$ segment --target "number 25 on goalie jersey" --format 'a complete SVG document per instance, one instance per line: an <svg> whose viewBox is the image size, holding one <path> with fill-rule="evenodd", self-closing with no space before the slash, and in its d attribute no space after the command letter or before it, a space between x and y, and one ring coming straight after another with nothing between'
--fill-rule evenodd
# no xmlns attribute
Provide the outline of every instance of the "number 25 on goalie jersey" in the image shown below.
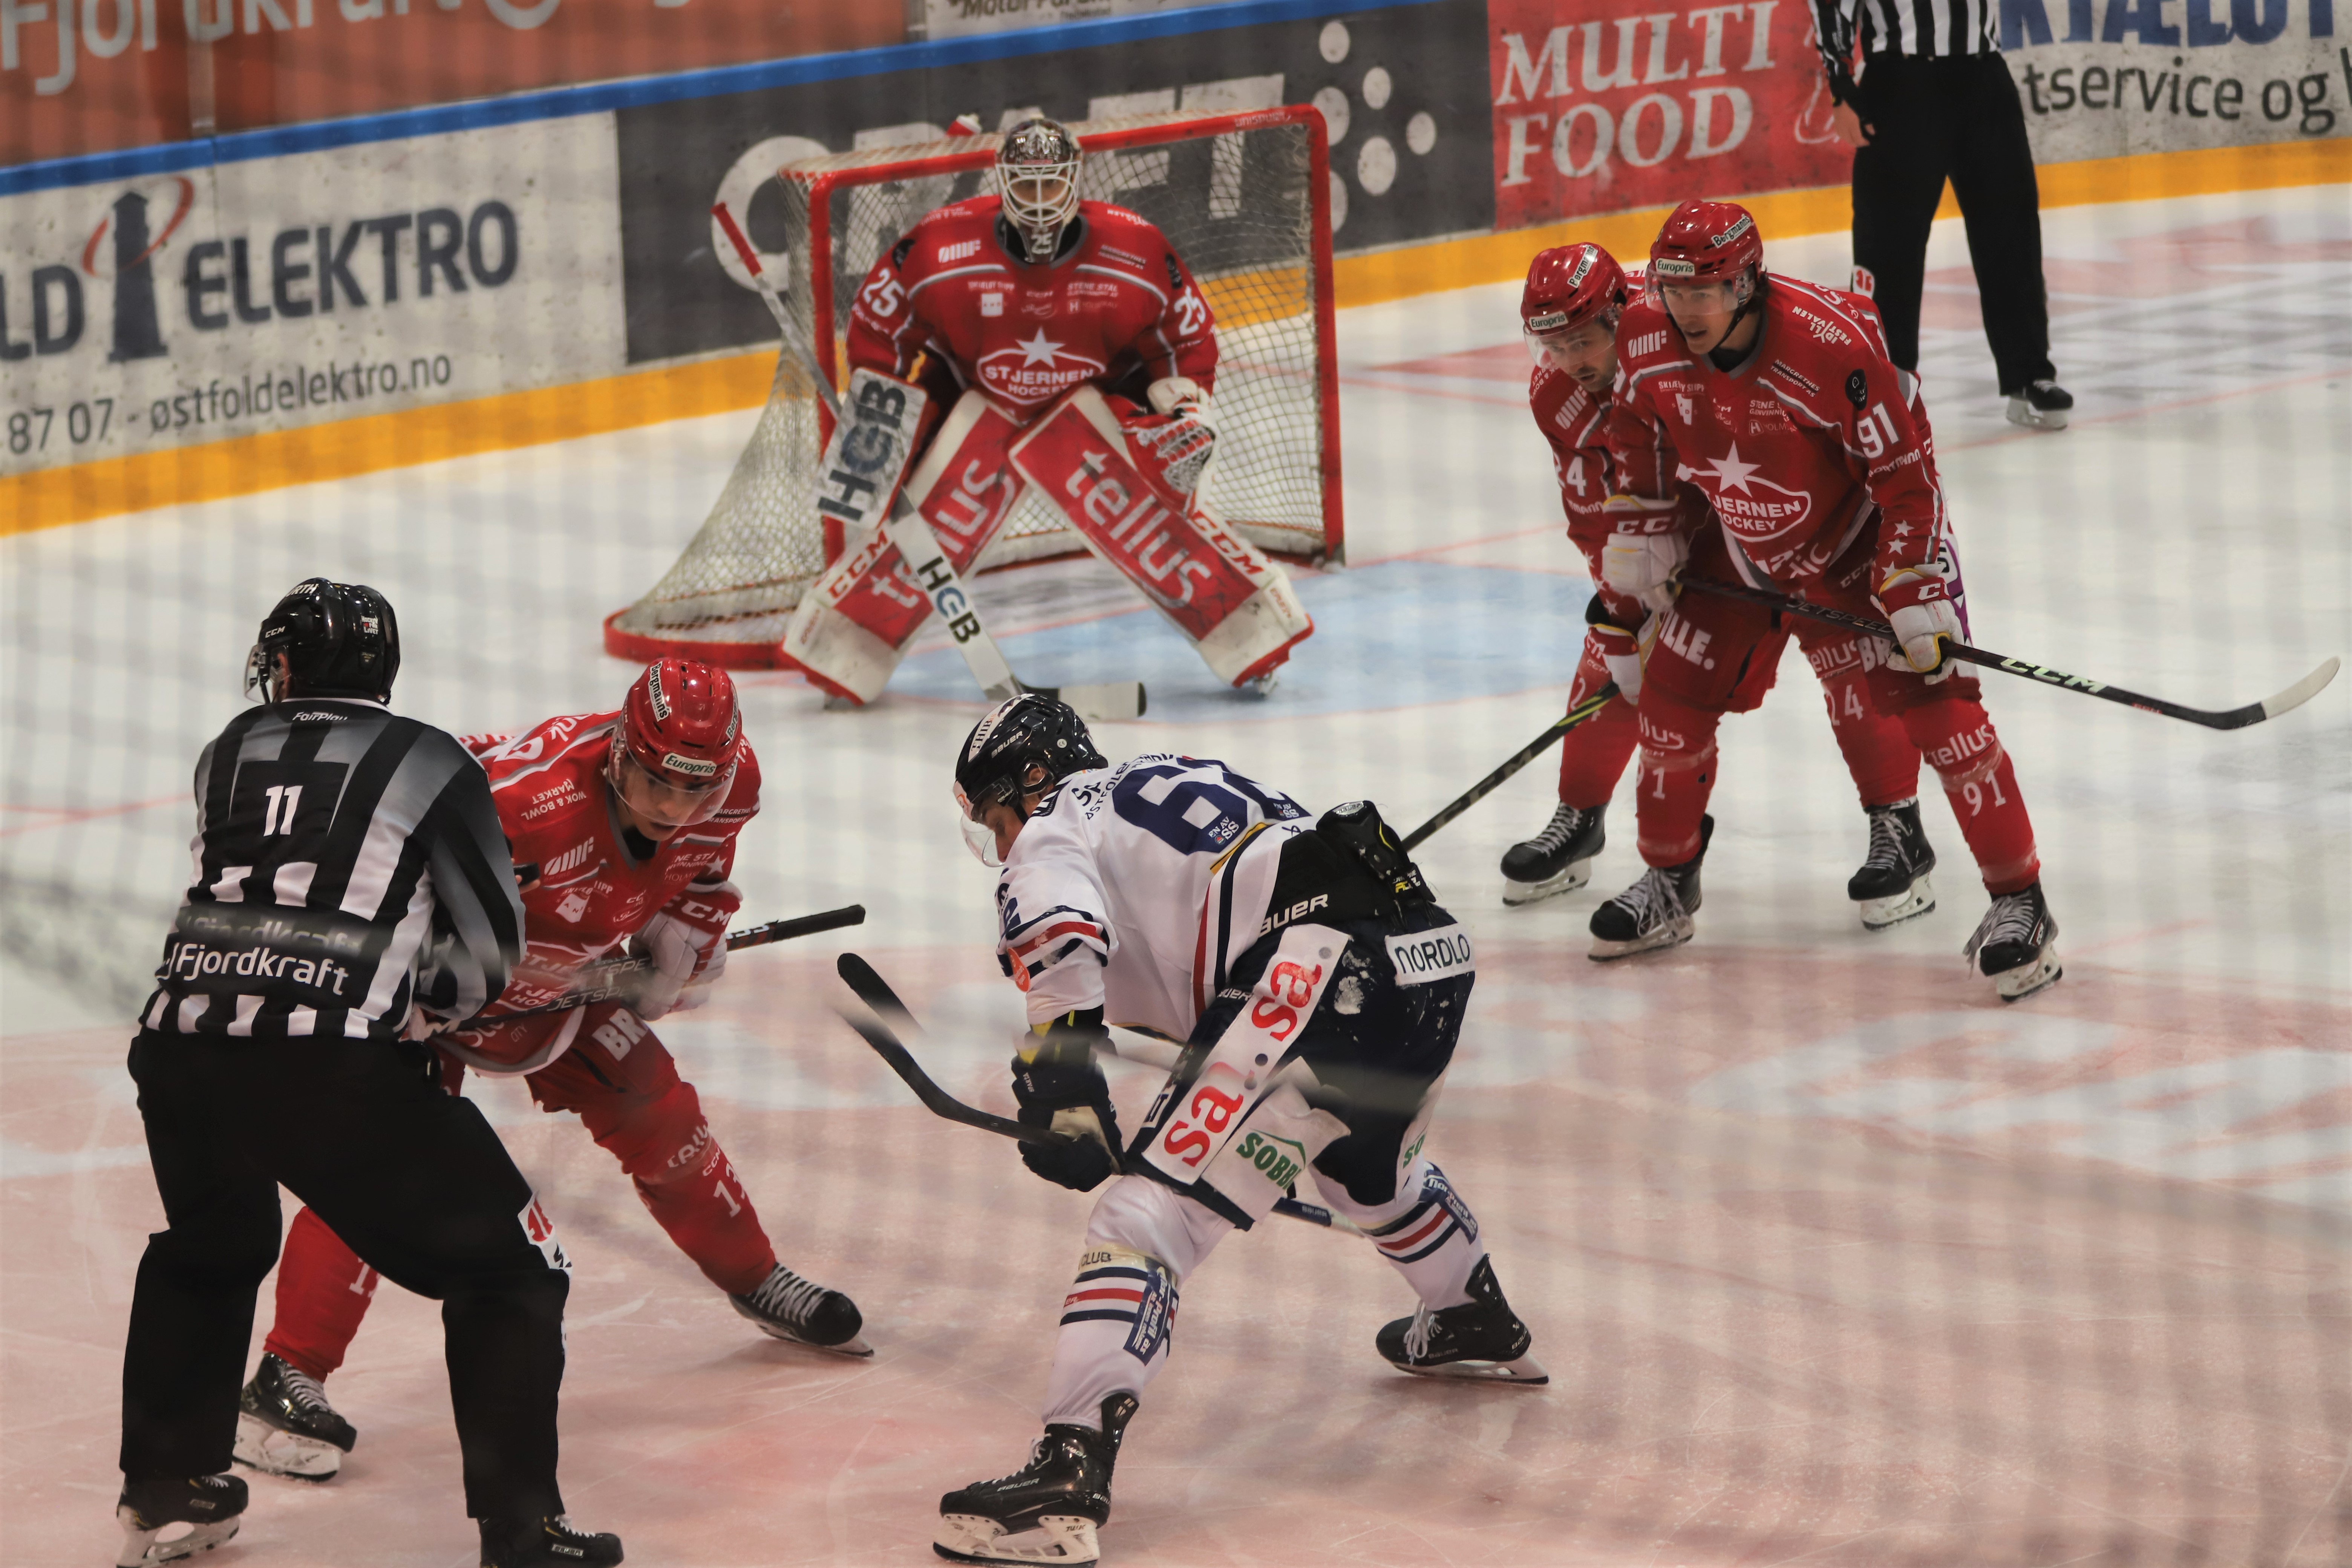
<svg viewBox="0 0 2352 1568"><path fill-rule="evenodd" d="M1042 1022L1074 1010L1102 1007L1110 1022L1145 1026L1174 1039L1185 1038L1212 998L1202 993L1209 978L1256 941L1272 891L1280 841L1312 826L1305 807L1213 760L1151 752L1109 769L1075 773L1045 798L1013 843L997 886L1000 963L1027 994L1029 1021Z"/></svg>

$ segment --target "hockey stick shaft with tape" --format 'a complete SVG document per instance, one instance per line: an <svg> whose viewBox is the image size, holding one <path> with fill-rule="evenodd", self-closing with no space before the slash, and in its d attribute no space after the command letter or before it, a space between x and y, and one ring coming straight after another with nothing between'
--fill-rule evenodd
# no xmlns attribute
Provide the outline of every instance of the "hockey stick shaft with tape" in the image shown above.
<svg viewBox="0 0 2352 1568"><path fill-rule="evenodd" d="M2215 730L2235 730L2265 721L2298 708L2326 687L2337 672L2341 660L2330 657L2298 682L2267 699L2230 710L2207 711L1948 639L1944 645L1947 658ZM1714 595L1739 600L1867 635L1899 647L1890 626L1787 595L1703 577L1683 579L1681 586Z"/></svg>
<svg viewBox="0 0 2352 1568"><path fill-rule="evenodd" d="M651 959L632 956L585 966L581 973L597 982L542 1005L499 1015L485 1022L498 1023L626 998L635 993L634 982L654 972ZM828 931L863 924L866 912L862 905L853 905L809 915L778 920L730 931L723 941L730 953Z"/></svg>
<svg viewBox="0 0 2352 1568"><path fill-rule="evenodd" d="M1469 809L1575 728L1599 714L1617 695L1617 686L1610 681L1547 728L1541 734L1403 839L1402 847L1409 853Z"/></svg>
<svg viewBox="0 0 2352 1568"><path fill-rule="evenodd" d="M1018 678L983 624L972 599L926 522L900 491L891 498L883 528L953 637L956 649L987 698L999 701L1025 690L1066 702L1088 721L1139 718L1145 710L1146 693L1140 682L1120 682L1056 688L1032 686ZM736 251L792 350L803 359L828 413L837 423L841 416L840 399L821 356L767 279L761 260L724 203L713 205L711 214Z"/></svg>

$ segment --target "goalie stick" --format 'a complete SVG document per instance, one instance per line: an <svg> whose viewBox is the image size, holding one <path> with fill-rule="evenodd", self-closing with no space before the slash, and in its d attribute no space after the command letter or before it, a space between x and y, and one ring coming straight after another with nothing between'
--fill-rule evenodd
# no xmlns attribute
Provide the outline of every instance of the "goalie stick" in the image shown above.
<svg viewBox="0 0 2352 1568"><path fill-rule="evenodd" d="M976 605L940 548L927 522L900 492L892 496L883 529L954 637L956 649L992 703L1025 691L1066 702L1089 721L1135 720L1145 712L1146 694L1142 683L1131 681L1056 687L1036 687L1019 679L981 620ZM739 256L792 351L803 359L826 411L838 423L842 416L838 394L824 363L765 275L761 261L724 202L712 206L711 215Z"/></svg>
<svg viewBox="0 0 2352 1568"><path fill-rule="evenodd" d="M1409 853L1484 798L1568 732L1601 712L1618 692L1612 680L1552 723L1537 738L1404 838L1401 847Z"/></svg>
<svg viewBox="0 0 2352 1568"><path fill-rule="evenodd" d="M1072 1135L1001 1117L959 1101L940 1089L919 1066L898 1037L893 1026L919 1035L920 1026L886 981L859 954L844 952L836 962L837 973L875 1016L864 1019L838 1007L836 1012L914 1092L924 1106L944 1119L1027 1142L1058 1146L1074 1141ZM1328 1209L1291 1197L1276 1199L1273 1212L1294 1219L1350 1234L1361 1234L1351 1222Z"/></svg>
<svg viewBox="0 0 2352 1568"><path fill-rule="evenodd" d="M615 957L583 965L578 973L593 984L541 1005L497 1016L487 1022L502 1023L511 1019L559 1012L614 1000L624 1000L634 994L634 982L653 972L653 961L640 957ZM866 910L859 904L808 915L773 921L729 932L724 940L729 953L865 922Z"/></svg>
<svg viewBox="0 0 2352 1568"><path fill-rule="evenodd" d="M2238 730L2278 717L2307 702L2333 680L2341 662L2331 656L2299 681L2268 698L2231 710L2206 710L2126 690L2112 685L1946 639L1946 658L2001 671L2052 686L2217 730ZM1682 579L1681 586L1723 597L1740 600L1872 636L1899 647L1890 626L1790 596L1707 578Z"/></svg>

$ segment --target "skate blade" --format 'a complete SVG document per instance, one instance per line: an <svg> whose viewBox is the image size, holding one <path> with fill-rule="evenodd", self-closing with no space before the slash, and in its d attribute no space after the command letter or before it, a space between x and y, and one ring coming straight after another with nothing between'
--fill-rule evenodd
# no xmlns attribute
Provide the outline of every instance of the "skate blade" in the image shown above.
<svg viewBox="0 0 2352 1568"><path fill-rule="evenodd" d="M223 1544L236 1535L241 1521L236 1518L191 1525L187 1533L166 1541L157 1539L168 1525L153 1530L139 1528L133 1510L118 1508L118 1521L127 1534L116 1568L141 1568L177 1561Z"/></svg>
<svg viewBox="0 0 2352 1568"><path fill-rule="evenodd" d="M1613 942L1595 938L1588 956L1594 962L1608 962L1680 945L1691 942L1695 930L1695 921L1685 918L1669 923L1646 936L1624 942Z"/></svg>
<svg viewBox="0 0 2352 1568"><path fill-rule="evenodd" d="M1923 874L1914 881L1906 892L1886 898L1858 900L1861 922L1867 931L1881 931L1931 912L1936 907L1936 900L1928 877Z"/></svg>
<svg viewBox="0 0 2352 1568"><path fill-rule="evenodd" d="M1587 859L1572 863L1554 877L1535 882L1523 882L1506 878L1502 900L1506 907L1521 907L1583 888L1590 882L1592 860Z"/></svg>
<svg viewBox="0 0 2352 1568"><path fill-rule="evenodd" d="M1549 1373L1529 1354L1507 1363L1469 1360L1426 1367L1402 1366L1399 1369L1422 1377L1500 1384L1529 1387L1549 1384Z"/></svg>
<svg viewBox="0 0 2352 1568"><path fill-rule="evenodd" d="M343 1451L322 1440L299 1436L271 1426L250 1414L240 1413L232 1458L237 1463L260 1472L311 1482L324 1482L338 1473Z"/></svg>
<svg viewBox="0 0 2352 1568"><path fill-rule="evenodd" d="M2024 428L2054 431L2063 430L2067 427L2071 411L2063 410L2043 411L2036 409L2024 398L2010 398L2007 405L2006 416L2008 422Z"/></svg>
<svg viewBox="0 0 2352 1568"><path fill-rule="evenodd" d="M2035 961L1992 976L1997 993L2005 1004L2022 1000L2055 984L2063 975L2063 967L2053 943L2045 947Z"/></svg>
<svg viewBox="0 0 2352 1568"><path fill-rule="evenodd" d="M1042 1516L1034 1530L1008 1538L1001 1521L980 1516L942 1515L933 1545L936 1554L950 1561L981 1564L1003 1563L1049 1563L1066 1568L1085 1568L1099 1560L1095 1521L1079 1516Z"/></svg>
<svg viewBox="0 0 2352 1568"><path fill-rule="evenodd" d="M855 1359L870 1358L874 1353L873 1347L859 1335L854 1335L849 1340L830 1345L820 1344L754 1319L754 1323L763 1334L776 1341L831 1354Z"/></svg>

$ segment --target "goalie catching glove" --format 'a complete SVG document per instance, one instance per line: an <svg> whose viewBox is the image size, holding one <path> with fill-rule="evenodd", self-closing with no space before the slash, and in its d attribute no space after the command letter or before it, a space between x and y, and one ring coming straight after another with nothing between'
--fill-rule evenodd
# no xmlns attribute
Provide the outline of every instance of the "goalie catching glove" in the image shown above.
<svg viewBox="0 0 2352 1568"><path fill-rule="evenodd" d="M1034 1174L1077 1192L1087 1192L1118 1171L1120 1134L1104 1076L1095 1058L1095 1047L1108 1040L1099 1007L1067 1014L1024 1032L1011 1065L1020 1122L1073 1135L1075 1142L1057 1146L1024 1142L1020 1146L1022 1161Z"/></svg>

